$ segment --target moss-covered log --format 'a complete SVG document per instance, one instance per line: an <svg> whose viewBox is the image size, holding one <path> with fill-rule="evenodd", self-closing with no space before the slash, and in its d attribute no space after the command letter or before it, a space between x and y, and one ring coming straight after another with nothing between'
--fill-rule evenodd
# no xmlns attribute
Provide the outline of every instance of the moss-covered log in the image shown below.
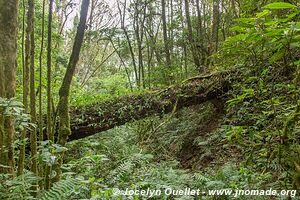
<svg viewBox="0 0 300 200"><path fill-rule="evenodd" d="M124 96L84 107L76 108L71 108L71 121L72 133L69 137L69 140L74 140L86 137L102 131L107 130L134 120L138 120L157 113L168 113L172 111L176 105L176 109L202 103L210 100L219 99L230 89L230 83L228 79L229 72L223 72L205 76L192 78L185 81L180 84L172 86L163 90L152 92L148 92L140 94Z"/></svg>

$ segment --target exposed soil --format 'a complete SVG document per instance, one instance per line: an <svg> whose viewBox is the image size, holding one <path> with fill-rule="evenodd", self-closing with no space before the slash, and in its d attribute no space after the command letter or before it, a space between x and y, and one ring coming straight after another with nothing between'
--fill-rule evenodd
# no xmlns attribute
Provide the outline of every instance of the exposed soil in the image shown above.
<svg viewBox="0 0 300 200"><path fill-rule="evenodd" d="M180 162L182 168L187 169L200 169L205 168L212 165L220 165L225 163L233 159L239 159L240 155L237 149L233 147L229 147L225 148L223 146L226 142L220 138L213 140L208 140L210 136L216 131L220 128L223 120L224 114L217 105L215 110L209 118L203 123L199 125L198 130L193 134L188 136L185 141L177 157ZM202 137L208 141L208 145L199 146L195 142L196 137Z"/></svg>

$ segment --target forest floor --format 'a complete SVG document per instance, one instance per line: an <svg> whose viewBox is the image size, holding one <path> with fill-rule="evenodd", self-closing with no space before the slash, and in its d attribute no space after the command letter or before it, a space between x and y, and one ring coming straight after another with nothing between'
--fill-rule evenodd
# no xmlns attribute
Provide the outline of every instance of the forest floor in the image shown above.
<svg viewBox="0 0 300 200"><path fill-rule="evenodd" d="M173 113L162 116L154 116L118 127L81 140L70 142L68 146L69 150L66 157L66 163L65 168L71 171L77 171L86 178L100 181L94 187L107 191L113 188L129 188L134 187L149 188L166 187L164 186L179 188L189 187L200 188L221 188L239 184L240 178L239 164L241 161L241 154L237 148L227 142L223 129L224 114L218 111L210 101L206 103L185 108Z"/></svg>
<svg viewBox="0 0 300 200"><path fill-rule="evenodd" d="M218 155L222 155L226 152L221 153L217 152L218 148L215 148L212 156L204 156L200 161L199 158L201 155L205 154L205 146L200 146L194 143L194 140L198 137L205 138L209 137L209 135L215 131L219 128L220 128L223 117L223 114L215 111L210 115L206 121L198 126L197 131L193 133L186 138L178 157L179 157L182 167L188 169L208 166L209 164L213 163L217 160L220 160Z"/></svg>

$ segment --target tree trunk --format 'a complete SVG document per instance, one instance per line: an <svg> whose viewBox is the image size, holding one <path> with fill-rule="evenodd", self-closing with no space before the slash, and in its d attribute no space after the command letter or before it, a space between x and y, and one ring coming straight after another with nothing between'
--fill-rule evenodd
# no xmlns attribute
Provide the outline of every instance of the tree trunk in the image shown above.
<svg viewBox="0 0 300 200"><path fill-rule="evenodd" d="M199 71L203 71L202 67L201 66L200 61L197 50L195 43L195 40L193 36L193 32L191 20L190 15L189 6L189 2L188 0L184 0L185 5L185 9L186 19L188 31L188 40L190 44L192 54L194 62L196 66Z"/></svg>
<svg viewBox="0 0 300 200"><path fill-rule="evenodd" d="M138 71L136 61L134 52L130 37L125 26L126 4L126 0L125 0L124 4L123 11L121 10L120 3L121 2L117 1L118 9L120 17L121 23L121 28L123 31L127 41L130 53L132 59L132 63L134 68L134 72L136 80L136 83L138 87L140 87L140 83Z"/></svg>
<svg viewBox="0 0 300 200"><path fill-rule="evenodd" d="M184 73L185 78L189 77L188 76L188 61L187 46L185 40L185 33L186 35L185 26L183 12L183 8L182 3L183 5L183 0L181 0L179 4L178 10L179 10L181 25L182 33L181 31L182 41L182 45L181 43L182 49L181 58L182 62L182 66Z"/></svg>
<svg viewBox="0 0 300 200"><path fill-rule="evenodd" d="M202 103L211 100L220 98L229 90L230 85L226 78L228 76L228 72L223 72L201 77L196 77L188 80L178 85L170 87L166 89L150 93L150 92L137 95L132 95L120 97L116 99L102 102L92 105L84 107L71 109L71 127L72 133L69 137L69 140L74 140L86 137L102 131L110 129L116 126L122 125L128 122L141 119L156 113L159 114L171 112L175 106L179 109L188 106Z"/></svg>
<svg viewBox="0 0 300 200"><path fill-rule="evenodd" d="M84 38L84 34L86 26L87 16L90 0L83 0L81 8L80 21L77 30L71 55L65 75L61 86L59 92L58 114L59 120L59 129L58 144L65 145L67 138L71 133L70 123L69 106L69 96L72 79L74 75L77 63L79 59L79 55ZM60 172L60 167L62 163L62 158L61 158L58 165L57 169L57 175L55 181L59 181L61 170Z"/></svg>
<svg viewBox="0 0 300 200"><path fill-rule="evenodd" d="M7 99L15 97L16 85L16 61L17 45L18 9L18 0L0 0L0 64L1 76L0 83L0 97L9 98ZM4 170L12 174L14 173L14 146L13 148L15 130L14 129L14 121L13 117L9 116L5 116L0 119L0 126L2 130L2 143L4 147L4 150L7 150L7 154L6 152L3 159L1 154L1 159L8 168ZM3 116L2 112L0 116Z"/></svg>
<svg viewBox="0 0 300 200"><path fill-rule="evenodd" d="M4 131L4 122L3 109L4 108L0 107L0 159L0 165L4 165L3 166L7 164L7 154L5 151L5 139L6 139ZM0 96L1 98L5 98L5 93L4 74L4 65L2 65L2 63L5 58L6 57L2 57L0 53ZM0 27L0 33L1 33L0 37L0 41L2 40L2 36L3 28ZM0 167L0 173L1 173L5 172L4 168ZM0 43L0 48L4 48L2 46L2 43ZM0 21L1 25L4 22ZM2 7L3 5L4 4L0 4ZM0 10L1 12L1 7ZM1 21L1 17L0 19Z"/></svg>
<svg viewBox="0 0 300 200"><path fill-rule="evenodd" d="M22 45L22 50L21 52L22 56L22 60L23 80L23 98L24 112L27 113L28 113L28 95L29 91L28 86L28 79L29 81L28 74L28 64L26 67L25 54L25 15L26 11L25 0L23 0L22 3ZM23 174L25 162L25 144L21 144L23 145L20 145L20 153L18 163L18 169L17 174L18 176ZM23 130L21 134L21 141L25 142L24 141L26 138L26 130Z"/></svg>
<svg viewBox="0 0 300 200"><path fill-rule="evenodd" d="M36 104L35 83L35 49L34 22L34 0L29 0L28 2L29 6L28 13L28 27L32 27L30 29L30 82L30 108L31 122L35 124L36 124ZM37 128L33 127L30 131L30 136L31 156L31 171L36 175L38 175L37 164L37 136L36 129Z"/></svg>
<svg viewBox="0 0 300 200"><path fill-rule="evenodd" d="M212 30L212 34L211 39L212 43L211 48L212 46L212 51L213 53L217 52L218 48L218 33L220 20L219 7L219 0L214 0L213 3L213 15Z"/></svg>
<svg viewBox="0 0 300 200"><path fill-rule="evenodd" d="M204 43L204 34L202 22L202 16L200 4L200 0L196 0L197 18L197 26L198 40L199 44L197 46L201 47L199 49L201 52L201 57L200 59L201 65L205 66L205 62L207 55L206 45Z"/></svg>
<svg viewBox="0 0 300 200"><path fill-rule="evenodd" d="M51 75L52 71L51 67L52 63L52 39L52 22L53 8L53 4L54 0L50 0L49 3L48 23L47 44L47 132L48 140L50 140L54 141L54 137L52 129L52 116L51 118L52 113L52 109L51 100L52 96L51 91Z"/></svg>
<svg viewBox="0 0 300 200"><path fill-rule="evenodd" d="M42 80L42 71L43 61L44 44L45 28L45 10L46 0L43 0L42 5L42 33L41 35L42 39L40 48L39 63L39 105L39 115L38 113L39 118L38 122L39 132L39 141L44 141L43 132L43 114L42 107L43 109L42 98L42 93L43 89ZM39 172L39 177L44 177L44 165L40 165L38 170ZM39 186L40 184L40 189L43 189L44 185L43 179L42 181L41 179Z"/></svg>
<svg viewBox="0 0 300 200"><path fill-rule="evenodd" d="M52 79L52 67L51 69L52 61L52 34L52 22L53 8L53 4L54 0L49 0L48 22L47 29L48 27L47 38L47 121L47 125L46 129L47 137L48 140L54 141L54 136L52 128L52 106L51 102L52 96L51 92L52 88L51 77ZM45 171L45 189L50 189L50 188L51 180L50 182L51 167L47 165L46 164Z"/></svg>
<svg viewBox="0 0 300 200"><path fill-rule="evenodd" d="M137 43L138 55L138 79L141 85L145 88L144 72L143 55L142 47L143 35L143 30L145 15L144 15L142 20L141 21L139 17L140 13L139 6L138 6L140 2L138 1L137 1L135 6L134 23L134 27L135 35Z"/></svg>
<svg viewBox="0 0 300 200"><path fill-rule="evenodd" d="M171 63L169 41L167 29L166 11L166 4L165 0L161 0L162 12L162 19L163 31L164 45L166 60L166 65L169 69L171 67Z"/></svg>

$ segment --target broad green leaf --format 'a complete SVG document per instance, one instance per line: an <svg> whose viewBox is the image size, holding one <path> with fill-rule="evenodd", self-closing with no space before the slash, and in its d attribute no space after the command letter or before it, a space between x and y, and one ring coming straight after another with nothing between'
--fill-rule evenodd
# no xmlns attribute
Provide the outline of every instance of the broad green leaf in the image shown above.
<svg viewBox="0 0 300 200"><path fill-rule="evenodd" d="M269 68L266 68L266 70L265 68L261 74L263 76L269 73Z"/></svg>
<svg viewBox="0 0 300 200"><path fill-rule="evenodd" d="M90 177L89 180L89 182L94 182L96 178L94 177Z"/></svg>
<svg viewBox="0 0 300 200"><path fill-rule="evenodd" d="M245 89L244 92L246 95L253 96L255 91L253 90L255 89L250 88L249 89Z"/></svg>
<svg viewBox="0 0 300 200"><path fill-rule="evenodd" d="M236 20L239 22L250 23L254 23L255 22L255 18L240 18Z"/></svg>
<svg viewBox="0 0 300 200"><path fill-rule="evenodd" d="M250 28L254 27L256 20L255 18L239 18L235 20L238 24L237 25L241 27Z"/></svg>
<svg viewBox="0 0 300 200"><path fill-rule="evenodd" d="M266 26L277 26L278 25L278 21L273 20L269 20L264 23Z"/></svg>
<svg viewBox="0 0 300 200"><path fill-rule="evenodd" d="M279 37L283 35L284 34L284 30L282 29L276 29L278 30L270 29L267 30L268 32L264 34L268 37L273 37L278 36ZM272 38L277 40L279 38Z"/></svg>
<svg viewBox="0 0 300 200"><path fill-rule="evenodd" d="M255 27L254 24L250 23L239 23L239 26L245 28L254 28Z"/></svg>
<svg viewBox="0 0 300 200"><path fill-rule="evenodd" d="M257 18L260 18L268 14L269 12L269 10L265 10L256 14Z"/></svg>
<svg viewBox="0 0 300 200"><path fill-rule="evenodd" d="M293 63L296 65L300 65L300 60L298 60Z"/></svg>
<svg viewBox="0 0 300 200"><path fill-rule="evenodd" d="M233 36L229 38L228 37L228 41L235 42L241 41L246 39L248 35L249 34L240 34Z"/></svg>
<svg viewBox="0 0 300 200"><path fill-rule="evenodd" d="M269 60L270 63L273 63L277 61L283 57L285 53L283 50L278 50L275 54L274 53L272 57L271 55L271 58Z"/></svg>
<svg viewBox="0 0 300 200"><path fill-rule="evenodd" d="M283 2L276 2L274 3L269 4L263 7L266 9L293 9L298 7L289 3Z"/></svg>
<svg viewBox="0 0 300 200"><path fill-rule="evenodd" d="M246 27L240 26L235 26L231 28L230 27L230 31L233 31L246 33L247 31L248 30L244 28Z"/></svg>

